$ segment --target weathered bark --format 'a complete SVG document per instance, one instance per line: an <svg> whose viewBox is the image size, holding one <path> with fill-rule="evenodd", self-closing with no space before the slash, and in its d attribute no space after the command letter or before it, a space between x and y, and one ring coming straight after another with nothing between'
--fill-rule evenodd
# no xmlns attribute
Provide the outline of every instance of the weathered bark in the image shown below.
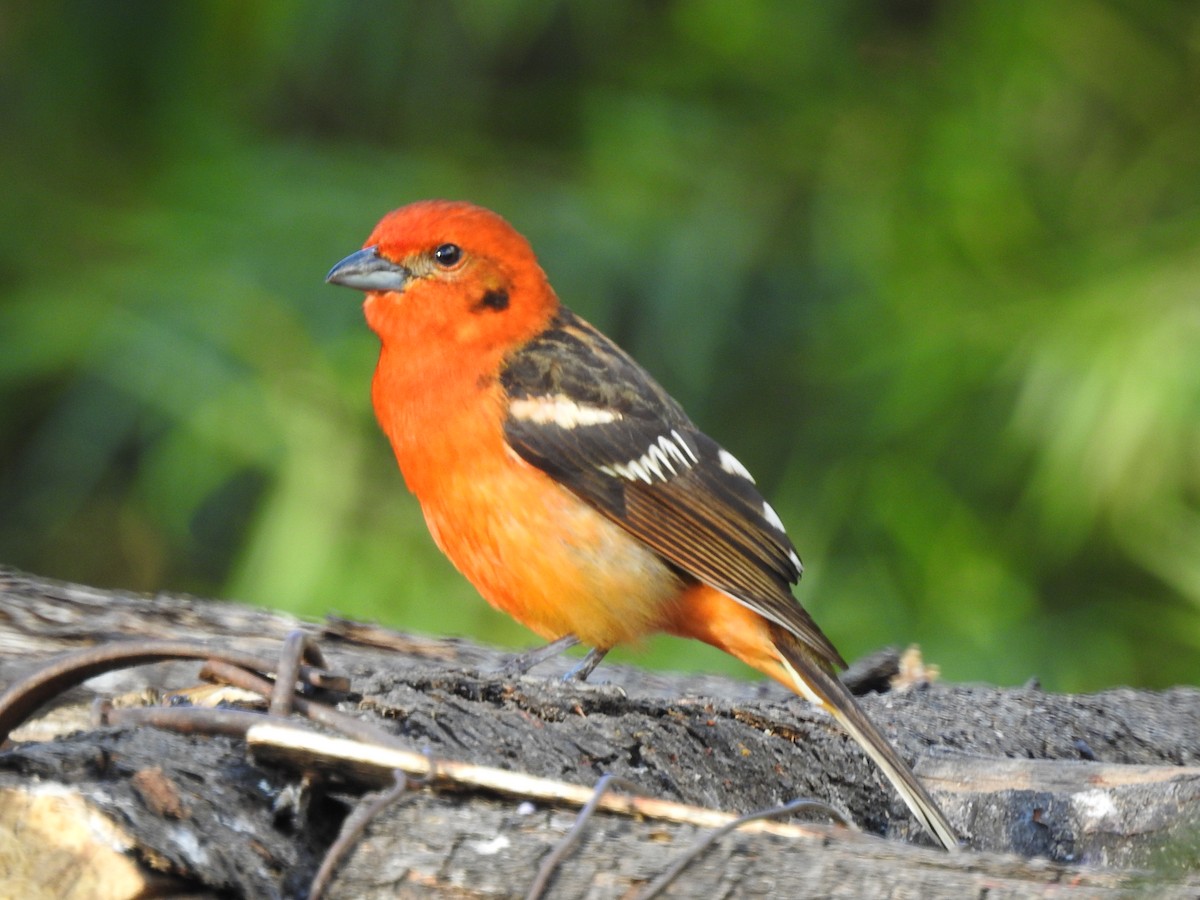
<svg viewBox="0 0 1200 900"><path fill-rule="evenodd" d="M557 660L518 680L494 675L504 655L460 641L423 638L333 624L338 638L309 623L335 669L352 676L354 693L340 708L379 721L417 751L588 786L608 772L635 783L644 794L737 813L809 796L829 801L869 834L821 825L808 837L734 833L692 862L668 896L1117 896L1150 882L1156 895L1195 896L1200 835L1200 691L1115 691L1079 696L945 684L862 700L865 707L925 780L971 848L953 857L930 848L884 779L831 720L773 685L605 666L592 677L599 685L563 684L550 678L569 664ZM0 753L0 881L0 896L13 895L22 871L34 882L73 855L54 848L64 795L108 824L123 836L103 838L112 859L237 897L300 896L354 799L355 789L315 783L301 792L299 773L250 759L241 740L118 728L91 729L78 713L80 731L65 737L17 744ZM336 877L331 897L521 896L541 861L574 821L577 812L477 791L416 790L378 818ZM47 582L0 569L0 688L50 654L132 636L204 640L270 655L298 621L282 615L186 597L144 597ZM626 897L661 871L706 829L598 812L552 882L550 896ZM171 663L102 677L65 695L69 710L42 719L47 724L86 706L91 696L194 684L197 665ZM57 873L49 896L65 896L66 876ZM94 847L73 854L95 865L102 853ZM28 880L18 894L35 898Z"/></svg>

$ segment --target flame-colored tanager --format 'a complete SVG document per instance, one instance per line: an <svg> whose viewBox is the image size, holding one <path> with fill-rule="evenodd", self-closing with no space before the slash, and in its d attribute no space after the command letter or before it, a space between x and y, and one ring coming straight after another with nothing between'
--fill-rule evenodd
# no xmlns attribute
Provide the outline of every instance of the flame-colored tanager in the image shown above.
<svg viewBox="0 0 1200 900"><path fill-rule="evenodd" d="M496 213L463 202L423 201L396 210L379 222L362 249L335 265L326 280L366 292L365 315L382 344L372 390L374 409L437 545L490 603L559 646L580 641L599 651L658 631L698 639L731 654L833 714L880 767L923 825L947 850L958 847L954 831L934 801L834 674L845 661L790 591L803 568L779 518L740 461L694 425L677 402L623 350L560 303L527 241Z"/></svg>

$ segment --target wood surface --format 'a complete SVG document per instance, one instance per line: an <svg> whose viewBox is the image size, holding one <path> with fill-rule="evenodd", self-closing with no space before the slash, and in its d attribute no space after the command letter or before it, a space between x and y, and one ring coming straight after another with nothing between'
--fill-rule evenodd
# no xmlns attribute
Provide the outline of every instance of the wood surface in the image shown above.
<svg viewBox="0 0 1200 900"><path fill-rule="evenodd" d="M187 639L274 656L288 633L300 627L317 639L332 668L353 680L338 708L387 729L393 744L437 764L459 763L591 790L602 775L616 775L643 797L736 815L811 796L843 812L855 829L832 825L820 815L726 835L693 860L663 895L683 897L1052 897L1200 897L1200 691L1184 687L1158 692L1117 689L1089 695L937 683L862 697L862 704L923 778L965 839L966 850L953 856L932 848L877 770L829 718L772 684L602 665L589 685L557 681L572 659L556 660L515 679L499 671L508 655L463 641L414 636L347 622L308 623L265 610L185 596L144 596L59 583L0 568L0 690L58 654L131 638ZM348 814L379 784L344 764L289 761L235 737L183 734L146 727L96 727L91 705L97 695L131 704L199 684L197 661L162 663L100 676L54 697L0 751L0 897L138 897L143 896L302 897ZM372 821L335 874L327 897L523 897L543 861L575 823L579 809L564 801L442 780L413 787ZM713 827L644 813L597 811L550 879L548 897L633 897ZM324 733L293 715L287 722Z"/></svg>

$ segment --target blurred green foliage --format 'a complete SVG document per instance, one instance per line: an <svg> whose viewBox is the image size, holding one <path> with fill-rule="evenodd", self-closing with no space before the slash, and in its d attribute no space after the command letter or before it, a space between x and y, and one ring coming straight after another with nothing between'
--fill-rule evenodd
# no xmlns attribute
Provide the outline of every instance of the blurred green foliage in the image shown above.
<svg viewBox="0 0 1200 900"><path fill-rule="evenodd" d="M635 352L705 428L748 463L786 521L809 568L798 594L848 657L887 643L919 642L951 679L1020 683L1033 674L1059 690L1200 681L1200 6L1150 0L965 3L948 0L565 2L554 0L329 4L320 2L9 2L0 4L0 562L102 585L215 593L315 615L331 610L414 629L527 645L533 638L488 608L435 552L368 408L375 344L350 293L323 286L323 276L388 209L428 195L470 199L499 210L531 238L563 299ZM663 639L652 650L662 665L735 666L713 651Z"/></svg>

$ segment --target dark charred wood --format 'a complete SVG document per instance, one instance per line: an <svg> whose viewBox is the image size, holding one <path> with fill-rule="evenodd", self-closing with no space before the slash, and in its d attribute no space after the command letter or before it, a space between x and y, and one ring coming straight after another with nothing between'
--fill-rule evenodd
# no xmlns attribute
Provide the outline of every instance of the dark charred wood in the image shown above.
<svg viewBox="0 0 1200 900"><path fill-rule="evenodd" d="M557 681L573 660L558 659L516 680L497 675L507 655L462 641L418 637L339 621L323 627L262 610L180 596L147 597L51 582L0 569L0 690L53 654L121 637L203 640L270 658L297 626L319 639L330 668L352 678L352 692L339 709L382 725L416 752L589 786L608 773L632 782L646 795L742 814L807 795L833 804L866 833L822 825L815 839L735 832L694 861L667 896L692 896L1120 896L1149 885L1157 896L1195 896L1200 889L1200 789L1200 691L1184 687L1158 693L1123 689L1078 696L971 685L935 685L864 698L862 704L928 785L968 844L954 857L931 848L880 774L829 718L771 684L601 666L590 685ZM336 785L284 767L255 763L239 739L125 727L94 728L87 710L92 698L195 685L197 664L172 662L102 676L61 696L0 753L0 826L0 879L24 871L9 861L39 852L36 798L70 793L129 839L118 855L134 860L147 876L237 897L300 897L364 785L349 777ZM330 897L522 896L543 858L573 824L577 811L478 791L421 789L374 822L333 881ZM706 831L694 826L600 812L552 882L549 897L631 896Z"/></svg>

